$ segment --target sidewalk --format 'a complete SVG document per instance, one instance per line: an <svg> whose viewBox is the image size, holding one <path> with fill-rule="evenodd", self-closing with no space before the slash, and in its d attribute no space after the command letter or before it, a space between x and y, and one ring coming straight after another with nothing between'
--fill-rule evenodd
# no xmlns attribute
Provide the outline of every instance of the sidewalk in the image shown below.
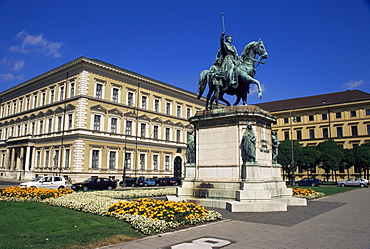
<svg viewBox="0 0 370 249"><path fill-rule="evenodd" d="M225 210L216 209L228 220L182 230L153 236L127 243L102 247L102 249L133 249L162 248L166 249L175 248L181 249L186 248L225 248L230 249L239 248L357 248L370 249L370 232L369 228L370 206L370 188L364 188L315 200L308 201L308 207L289 207L287 212L263 213L231 213Z"/></svg>

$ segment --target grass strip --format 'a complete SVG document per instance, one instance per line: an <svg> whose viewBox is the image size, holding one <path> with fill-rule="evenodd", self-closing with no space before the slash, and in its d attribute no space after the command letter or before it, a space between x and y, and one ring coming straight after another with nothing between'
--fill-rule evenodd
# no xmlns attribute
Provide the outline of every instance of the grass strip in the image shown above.
<svg viewBox="0 0 370 249"><path fill-rule="evenodd" d="M65 249L72 248L94 248L104 245L122 243L144 237L141 233L135 231L130 225L112 217L107 217L99 216L87 213L78 212L60 207L51 206L35 202L0 202L0 225L0 248L61 248Z"/></svg>

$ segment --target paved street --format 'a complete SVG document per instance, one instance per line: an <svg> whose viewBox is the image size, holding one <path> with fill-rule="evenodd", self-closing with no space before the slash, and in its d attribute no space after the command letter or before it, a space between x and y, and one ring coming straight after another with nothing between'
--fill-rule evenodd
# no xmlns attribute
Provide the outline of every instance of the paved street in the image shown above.
<svg viewBox="0 0 370 249"><path fill-rule="evenodd" d="M127 243L111 246L101 247L105 249L145 248L162 248L166 249L173 248L226 248L230 249L237 248L333 248L363 248L370 249L369 211L370 203L370 188L364 188L320 199L308 201L308 207L289 207L287 212L263 213L233 213L223 210L218 210L224 215L225 221L215 223L169 233L153 236Z"/></svg>

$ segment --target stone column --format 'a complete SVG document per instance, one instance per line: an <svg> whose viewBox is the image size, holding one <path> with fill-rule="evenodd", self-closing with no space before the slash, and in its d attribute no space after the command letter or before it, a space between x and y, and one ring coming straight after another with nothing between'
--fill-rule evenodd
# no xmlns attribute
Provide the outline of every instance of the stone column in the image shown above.
<svg viewBox="0 0 370 249"><path fill-rule="evenodd" d="M26 149L26 155L24 164L25 166L25 171L29 171L30 170L29 166L30 168L30 154L31 156L30 151L30 146L27 146Z"/></svg>
<svg viewBox="0 0 370 249"><path fill-rule="evenodd" d="M10 149L7 148L6 151L5 161L5 165L4 165L6 170L9 170L9 163Z"/></svg>
<svg viewBox="0 0 370 249"><path fill-rule="evenodd" d="M12 172L15 168L15 148L12 148L11 151L11 157L10 166L10 170L12 170Z"/></svg>

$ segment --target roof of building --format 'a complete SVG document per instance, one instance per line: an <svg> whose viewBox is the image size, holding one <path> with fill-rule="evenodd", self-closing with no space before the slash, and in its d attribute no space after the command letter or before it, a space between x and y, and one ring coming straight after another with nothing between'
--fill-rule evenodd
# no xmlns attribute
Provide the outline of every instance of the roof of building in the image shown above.
<svg viewBox="0 0 370 249"><path fill-rule="evenodd" d="M370 100L370 94L359 90L348 90L346 91L326 94L297 98L275 101L262 103L258 104L253 104L260 107L268 111L279 111L295 109L322 106L360 101L366 100Z"/></svg>

